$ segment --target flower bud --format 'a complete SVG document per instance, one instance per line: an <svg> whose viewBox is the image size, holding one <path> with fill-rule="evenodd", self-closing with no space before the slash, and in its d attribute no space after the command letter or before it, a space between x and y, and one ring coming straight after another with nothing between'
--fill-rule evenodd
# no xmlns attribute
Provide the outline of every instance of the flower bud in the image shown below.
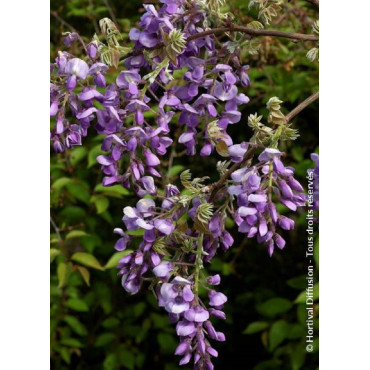
<svg viewBox="0 0 370 370"><path fill-rule="evenodd" d="M209 276L206 280L208 284L213 285L219 285L221 280L220 276L221 275L217 274L213 276Z"/></svg>
<svg viewBox="0 0 370 370"><path fill-rule="evenodd" d="M152 153L149 149L144 149L144 153L143 153L145 158L146 164L149 166L156 166L160 164L160 161L157 156Z"/></svg>
<svg viewBox="0 0 370 370"><path fill-rule="evenodd" d="M278 234L275 234L275 238L274 236L275 242L276 244L279 249L283 249L286 243L284 239Z"/></svg>
<svg viewBox="0 0 370 370"><path fill-rule="evenodd" d="M227 298L223 293L214 291L215 290L211 290L209 293L210 305L213 306L218 307L223 305L227 300Z"/></svg>
<svg viewBox="0 0 370 370"><path fill-rule="evenodd" d="M95 59L97 55L98 49L98 45L97 41L93 41L87 45L87 49L88 55L91 59Z"/></svg>

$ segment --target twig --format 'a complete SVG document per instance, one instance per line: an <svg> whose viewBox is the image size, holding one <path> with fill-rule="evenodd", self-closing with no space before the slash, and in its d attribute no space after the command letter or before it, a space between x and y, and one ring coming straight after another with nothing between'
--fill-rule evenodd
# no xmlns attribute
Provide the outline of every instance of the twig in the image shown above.
<svg viewBox="0 0 370 370"><path fill-rule="evenodd" d="M100 30L99 29L95 15L93 11L94 7L92 0L89 0L89 6L91 10L91 11L90 15L87 15L88 18L92 20L93 26L95 30L95 33L98 34Z"/></svg>
<svg viewBox="0 0 370 370"><path fill-rule="evenodd" d="M285 32L281 31L271 30L258 30L242 26L235 25L231 25L227 27L222 27L211 29L192 35L187 38L187 42L210 35L222 33L238 31L247 34L251 36L270 36L281 37L291 39L294 41L302 40L303 41L317 41L320 39L318 37L312 34L290 33ZM142 52L140 49L139 50L135 50L125 55L125 59L132 56ZM147 50L155 50L164 47L164 43L160 42L155 47L151 48L147 48Z"/></svg>
<svg viewBox="0 0 370 370"><path fill-rule="evenodd" d="M52 11L52 9L50 12L52 16L56 18L61 24L68 28L71 32L76 32L77 34L77 31L73 26L68 23L62 18L60 17L56 11Z"/></svg>
<svg viewBox="0 0 370 370"><path fill-rule="evenodd" d="M220 180L213 185L210 197L210 202L213 201L218 191L220 190L231 175L233 173L238 169L244 165L248 160L252 158L258 147L255 145L247 151L244 156L241 162L234 163L232 167L220 178ZM289 122L304 109L319 98L319 92L315 93L301 103L289 113L285 116L287 124Z"/></svg>
<svg viewBox="0 0 370 370"><path fill-rule="evenodd" d="M302 102L295 108L289 113L285 116L286 120L287 124L288 123L297 115L304 109L309 105L315 101L319 98L319 92L317 92L315 93L306 99Z"/></svg>
<svg viewBox="0 0 370 370"><path fill-rule="evenodd" d="M171 169L172 167L174 158L176 154L175 145L174 143L170 153L168 164L168 168L165 180L167 184L169 182Z"/></svg>
<svg viewBox="0 0 370 370"><path fill-rule="evenodd" d="M68 28L71 32L75 32L77 36L78 39L82 45L86 53L88 54L86 46L84 42L76 29L59 16L57 12L51 10L50 12L52 16L56 18L61 24Z"/></svg>
<svg viewBox="0 0 370 370"><path fill-rule="evenodd" d="M213 34L221 33L230 32L236 31L248 34L252 36L271 36L282 37L295 40L313 41L317 41L319 40L317 36L309 34L294 33L290 33L281 31L271 30L258 30L246 27L244 26L232 25L228 27L224 27L216 28L205 31L192 35L186 39L189 41L199 38L207 36Z"/></svg>
<svg viewBox="0 0 370 370"><path fill-rule="evenodd" d="M118 25L117 20L113 11L110 5L108 0L104 0L104 2L111 18L114 23L115 23L117 27Z"/></svg>
<svg viewBox="0 0 370 370"><path fill-rule="evenodd" d="M175 132L174 137L174 142L170 153L168 162L167 171L165 178L165 184L168 184L170 179L170 172L173 165L174 158L177 156L176 147L175 143L176 143L181 132L178 128Z"/></svg>
<svg viewBox="0 0 370 370"><path fill-rule="evenodd" d="M251 158L252 158L257 149L257 146L254 146L245 153L243 158L241 162L234 163L232 167L227 171L213 187L210 197L210 203L213 200L217 192L221 189L223 185L228 179L231 175L234 172L238 169L244 164Z"/></svg>
<svg viewBox="0 0 370 370"><path fill-rule="evenodd" d="M59 229L56 224L53 218L50 215L50 221L52 225L57 236L59 242L63 242L62 241L61 235Z"/></svg>

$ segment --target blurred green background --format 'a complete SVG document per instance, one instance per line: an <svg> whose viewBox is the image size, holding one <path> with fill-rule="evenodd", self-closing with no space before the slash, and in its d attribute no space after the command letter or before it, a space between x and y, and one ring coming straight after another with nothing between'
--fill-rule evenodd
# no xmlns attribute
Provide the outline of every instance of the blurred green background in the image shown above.
<svg viewBox="0 0 370 370"><path fill-rule="evenodd" d="M83 146L59 155L51 152L51 365L52 369L123 369L170 370L179 369L178 358L173 355L177 339L164 311L158 307L152 294L144 288L138 295L130 296L122 289L115 267L120 255L115 254L113 247L117 237L112 233L113 227L121 227L122 207L136 204L136 197L128 191L119 187L103 188L100 184L102 176L95 159L100 153L101 137L90 136ZM207 269L210 273L220 273L223 277L221 289L230 298L225 307L227 322L218 322L217 327L226 333L227 342L215 344L220 356L214 362L216 369L293 370L318 368L318 339L315 340L313 353L305 353L306 311L302 293L306 287L307 262L306 257L305 210L297 213L295 230L286 234L287 244L283 251L277 251L270 259L264 247L231 229L236 242L229 251L216 257ZM270 96L277 96L283 101L286 113L318 89L318 62L310 63L305 56L311 45L266 37L262 39L258 55L243 54L243 62L250 65L251 86L243 91L252 99L244 109L242 121L228 130L236 141L247 140L252 136L246 123L249 113L266 114L265 105ZM113 18L118 25L125 41L130 27L134 26L142 13L141 1L95 0L53 0L51 7L51 61L57 56L57 51L65 48L61 40L61 33L75 28L87 42L98 29L98 20L104 17ZM293 165L302 184L306 187L306 170L313 167L308 154L318 150L318 104L316 101L293 121L301 136L297 141L281 149L287 152L286 163ZM319 15L304 1L284 2L282 11L269 27L283 30L310 33L312 21ZM195 175L213 174L217 158L204 160L194 157L176 159L177 169L190 168ZM233 0L228 3L239 24L247 24L255 13L248 11L246 0ZM315 282L318 283L318 235L315 235ZM315 336L318 337L318 304L315 304ZM72 53L80 54L78 46L72 46ZM175 173L172 182L177 180Z"/></svg>

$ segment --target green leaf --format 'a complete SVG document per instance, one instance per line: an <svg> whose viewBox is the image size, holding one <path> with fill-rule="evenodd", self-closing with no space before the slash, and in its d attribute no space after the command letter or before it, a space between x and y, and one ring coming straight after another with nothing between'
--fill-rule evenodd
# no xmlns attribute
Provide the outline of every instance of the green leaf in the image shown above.
<svg viewBox="0 0 370 370"><path fill-rule="evenodd" d="M274 323L271 327L269 335L269 350L272 351L286 338L289 331L289 324L286 322L281 320Z"/></svg>
<svg viewBox="0 0 370 370"><path fill-rule="evenodd" d="M299 324L290 324L289 333L288 331L287 338L290 339L298 339L303 337L304 335L304 326L303 326Z"/></svg>
<svg viewBox="0 0 370 370"><path fill-rule="evenodd" d="M94 344L94 347L102 347L107 345L113 341L116 337L117 336L113 333L103 333L98 336Z"/></svg>
<svg viewBox="0 0 370 370"><path fill-rule="evenodd" d="M160 346L161 350L161 352L168 354L171 354L176 348L177 343L176 342L173 336L173 335L166 333L159 333L157 336L157 340Z"/></svg>
<svg viewBox="0 0 370 370"><path fill-rule="evenodd" d="M103 321L101 325L105 328L107 329L111 329L118 326L120 322L117 318L113 317L109 317Z"/></svg>
<svg viewBox="0 0 370 370"><path fill-rule="evenodd" d="M307 283L306 279L306 275L302 275L288 280L286 284L295 289L301 290L305 288Z"/></svg>
<svg viewBox="0 0 370 370"><path fill-rule="evenodd" d="M60 288L64 287L67 283L70 272L71 271L70 266L63 262L61 262L60 264L59 262L57 269L58 283L58 287Z"/></svg>
<svg viewBox="0 0 370 370"><path fill-rule="evenodd" d="M130 370L134 370L135 366L135 357L133 353L129 350L121 347L119 350L118 354L120 363L125 368Z"/></svg>
<svg viewBox="0 0 370 370"><path fill-rule="evenodd" d="M60 347L58 350L62 358L68 365L70 364L71 354L69 348L65 347Z"/></svg>
<svg viewBox="0 0 370 370"><path fill-rule="evenodd" d="M247 328L241 333L245 334L252 334L265 330L269 325L269 323L267 322L254 322L250 324L249 324Z"/></svg>
<svg viewBox="0 0 370 370"><path fill-rule="evenodd" d="M90 273L86 268L81 266L77 266L77 268L86 284L88 285L86 286L90 286Z"/></svg>
<svg viewBox="0 0 370 370"><path fill-rule="evenodd" d="M173 177L177 175L182 172L185 168L183 165L175 165L173 166L172 166L169 172L169 177Z"/></svg>
<svg viewBox="0 0 370 370"><path fill-rule="evenodd" d="M117 185L106 187L105 188L102 184L98 184L94 189L94 192L100 192L104 193L108 196L111 196L111 194L121 195L124 196L131 195L131 193L121 185Z"/></svg>
<svg viewBox="0 0 370 370"><path fill-rule="evenodd" d="M109 205L109 199L103 196L95 196L97 197L92 197L92 201L93 201L97 210L97 214L100 214L104 212L108 209Z"/></svg>
<svg viewBox="0 0 370 370"><path fill-rule="evenodd" d="M83 312L88 312L89 310L89 308L86 302L80 299L76 298L71 298L66 301L66 306L76 311Z"/></svg>
<svg viewBox="0 0 370 370"><path fill-rule="evenodd" d="M72 178L62 177L58 179L51 185L51 188L55 190L59 190L63 188L65 186L72 182Z"/></svg>
<svg viewBox="0 0 370 370"><path fill-rule="evenodd" d="M73 331L79 335L84 336L88 334L88 332L86 328L76 317L72 316L65 316L64 319L65 322L70 326Z"/></svg>
<svg viewBox="0 0 370 370"><path fill-rule="evenodd" d="M300 293L294 302L297 303L305 303L306 301L306 291L304 291ZM319 297L319 283L318 283L313 286L313 301L317 301Z"/></svg>
<svg viewBox="0 0 370 370"><path fill-rule="evenodd" d="M87 154L87 149L84 147L79 147L72 150L70 157L69 155L70 162L73 167L75 166L85 158Z"/></svg>
<svg viewBox="0 0 370 370"><path fill-rule="evenodd" d="M292 307L292 303L288 300L283 298L276 297L276 298L269 299L269 300L263 303L259 304L256 308L258 312L262 315L269 317L274 317L283 313L287 312Z"/></svg>
<svg viewBox="0 0 370 370"><path fill-rule="evenodd" d="M137 229L139 230L127 231L126 233L127 235L138 236L143 236L145 232L145 230L143 229Z"/></svg>
<svg viewBox="0 0 370 370"><path fill-rule="evenodd" d="M51 248L50 251L50 263L52 263L57 255L61 254L61 251L57 249L53 248Z"/></svg>
<svg viewBox="0 0 370 370"><path fill-rule="evenodd" d="M66 206L60 213L60 218L67 222L67 223L71 224L80 222L84 220L86 216L86 212L83 208L76 206Z"/></svg>
<svg viewBox="0 0 370 370"><path fill-rule="evenodd" d="M134 309L134 316L137 317L141 316L144 312L146 308L146 303L144 302L139 302L139 303L135 305L133 311Z"/></svg>
<svg viewBox="0 0 370 370"><path fill-rule="evenodd" d="M105 357L103 365L104 370L113 370L117 369L117 355L114 353L110 353Z"/></svg>
<svg viewBox="0 0 370 370"><path fill-rule="evenodd" d="M84 231L82 230L74 230L70 232L66 235L66 239L76 238L80 238L81 237L89 235Z"/></svg>
<svg viewBox="0 0 370 370"><path fill-rule="evenodd" d="M79 263L85 266L93 268L99 270L103 270L103 269L98 260L91 254L83 252L77 252L72 255L71 260L75 262Z"/></svg>
<svg viewBox="0 0 370 370"><path fill-rule="evenodd" d="M107 222L110 224L113 224L113 220L111 214L107 211L104 212L99 215Z"/></svg>
<svg viewBox="0 0 370 370"><path fill-rule="evenodd" d="M90 168L98 162L96 160L97 156L98 156L104 153L101 149L101 144L95 146L89 151L88 156L88 168Z"/></svg>
<svg viewBox="0 0 370 370"><path fill-rule="evenodd" d="M301 369L304 364L305 360L306 352L305 348L300 344L295 345L291 344L290 344L289 348L292 370L297 370Z"/></svg>
<svg viewBox="0 0 370 370"><path fill-rule="evenodd" d="M71 183L67 185L67 189L70 194L78 200L83 202L88 205L90 204L90 196L89 192L87 188L81 184L75 183Z"/></svg>
<svg viewBox="0 0 370 370"><path fill-rule="evenodd" d="M83 347L82 343L78 340L74 338L64 338L60 340L60 344L67 346L72 347L82 348Z"/></svg>
<svg viewBox="0 0 370 370"><path fill-rule="evenodd" d="M118 264L120 259L129 254L132 253L132 250L127 250L119 252L118 252L112 255L112 256L109 260L104 267L104 269L109 269L117 267Z"/></svg>
<svg viewBox="0 0 370 370"><path fill-rule="evenodd" d="M50 244L60 243L59 242L61 241L58 238L57 234L53 233L51 233L50 236Z"/></svg>

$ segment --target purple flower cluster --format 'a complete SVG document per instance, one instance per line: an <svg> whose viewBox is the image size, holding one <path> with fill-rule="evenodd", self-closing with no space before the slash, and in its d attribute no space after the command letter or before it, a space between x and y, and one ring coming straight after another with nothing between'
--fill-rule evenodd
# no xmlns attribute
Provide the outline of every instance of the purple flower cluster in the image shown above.
<svg viewBox="0 0 370 370"><path fill-rule="evenodd" d="M226 318L225 314L222 310L224 304L227 300L226 295L211 289L209 291L209 304L211 307L207 309L199 299L195 290L192 282L177 275L172 281L163 283L158 290L159 306L164 307L169 314L172 322L177 322L176 329L177 334L180 338L180 342L174 354L181 356L180 365L185 365L193 358L195 369L213 369L213 365L211 361L211 357L217 357L218 353L210 344L209 339L220 341L225 341L225 335L221 332L217 332L210 321L210 316L222 319ZM214 285L220 281L220 277L217 275L209 278L208 283Z"/></svg>
<svg viewBox="0 0 370 370"><path fill-rule="evenodd" d="M162 278L169 278L169 272L173 268L167 263L162 261L163 255L159 253L155 250L154 245L157 239L171 234L174 229L174 224L170 219L156 218L154 214L156 209L154 200L146 197L138 201L136 207L125 207L123 211L123 221L126 227L127 231L135 231L140 229L144 230L143 239L137 250L127 255L121 259L118 268L120 269L119 274L122 275L122 285L127 292L134 294L138 292L142 283L143 276L150 268L156 276ZM114 230L122 237L117 242L115 246L116 250L121 251L125 250L131 237L121 229L118 228Z"/></svg>
<svg viewBox="0 0 370 370"><path fill-rule="evenodd" d="M152 278L156 283L158 305L168 311L171 323L177 323L176 331L180 339L180 343L175 353L181 356L180 365L187 364L193 359L195 369L214 369L210 358L217 356L217 351L210 345L210 340L221 341L226 340L224 334L216 331L211 322L210 317L225 319L226 315L222 310L223 306L227 299L223 293L215 291L213 287L220 284L221 279L219 275L210 276L202 281L203 286L209 285L208 294L209 304L207 308L198 295L199 271L189 272L188 265L169 258L161 248L157 241L162 240L166 247L170 247L182 253L184 257L188 254L188 261L197 264L195 250L200 238L200 231L194 231L191 226L183 230L183 237L192 241L192 246L188 252L183 252L179 245L179 233L177 229L179 221L186 212L195 223L197 211L200 205L199 196L195 196L189 204L185 206L179 203L180 193L176 186L168 185L160 207L156 207L154 200L150 198L139 199L135 207L126 206L123 211L123 222L127 231L118 228L114 230L120 237L115 246L116 250L121 251L125 250L131 238L128 233L138 230L143 230L143 239L136 250L125 256L121 259L118 267L124 289L131 294L138 293L144 279ZM220 214L216 213L211 219L208 226L210 232L202 240L202 247L204 254L201 264L211 260L220 245L225 251L233 242L232 236L224 229L224 224ZM148 272L152 273L152 277L148 276Z"/></svg>
<svg viewBox="0 0 370 370"><path fill-rule="evenodd" d="M97 158L104 174L103 185L121 184L128 189L132 183L138 195L155 194L156 190L153 177L162 177L156 168L172 143L169 124L176 119L183 131L177 141L186 147L187 155L195 155L198 141L202 141L200 152L202 156L210 156L218 141L222 140L229 146L233 142L226 132L227 126L240 120L241 114L238 110L239 105L248 103L248 97L238 91L237 85L248 86L247 66L241 67L237 55L229 55L230 65L223 63L224 55L216 50L212 36L201 37L186 43L186 39L204 30L202 25L208 14L195 4L190 15L184 15L187 4L181 0L172 1L166 0L158 11L153 5L143 5L146 10L139 23L140 28L133 28L128 36L134 42L133 55L124 60L125 70L121 71L114 83L107 86L104 75L109 67L98 61L100 49L96 39L87 46L88 55L85 61L65 52L61 52L52 66L53 80L51 87L51 116L56 117L56 124L50 135L55 149L59 152L80 144L93 120L97 133L106 136L101 149L109 153ZM181 83L167 87L173 78L174 71L184 71ZM179 48L170 35L180 30L184 45ZM65 37L66 46L70 46L78 37L73 32ZM119 164L123 157L129 161L128 168L121 170ZM155 113L155 120L146 120L146 112ZM153 53L149 59L146 53L148 49ZM174 58L173 51L177 50Z"/></svg>
<svg viewBox="0 0 370 370"><path fill-rule="evenodd" d="M286 243L282 236L277 232L277 228L285 230L290 230L294 228L294 221L287 217L279 214L276 209L274 198L276 197L280 203L292 211L296 211L298 206L305 206L305 195L303 192L303 188L300 184L294 177L294 169L290 167L285 167L280 158L282 154L279 150L271 148L267 148L258 157L259 163L251 167L244 167L236 171L231 175L235 183L228 188L229 194L236 196L238 208L234 214L234 219L238 226L239 232L247 234L248 238L256 237L258 242L267 244L269 254L272 255L274 250L275 244L279 249L283 249Z"/></svg>

